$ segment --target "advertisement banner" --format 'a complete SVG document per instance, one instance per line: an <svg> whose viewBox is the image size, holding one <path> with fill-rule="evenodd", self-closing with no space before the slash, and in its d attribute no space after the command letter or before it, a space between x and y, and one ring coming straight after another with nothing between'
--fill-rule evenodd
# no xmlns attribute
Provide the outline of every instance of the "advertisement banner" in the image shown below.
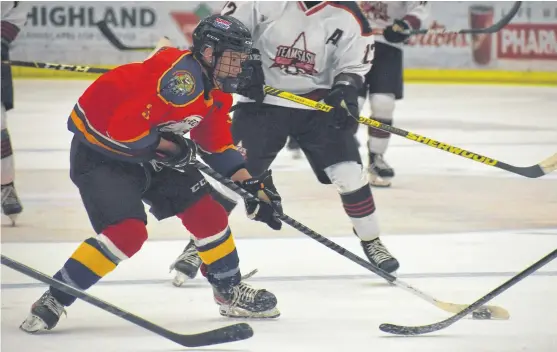
<svg viewBox="0 0 557 352"><path fill-rule="evenodd" d="M104 19L121 41L130 46L154 46L161 37L168 36L176 46L185 47L190 46L192 31L201 19L211 14L220 12L226 2L191 2L185 1L167 2L114 1L116 2L29 2L30 6L27 23L14 45L12 57L23 60L42 61L67 63L113 65L142 60L146 57L147 53L141 52L123 52L113 47L102 35L94 23Z"/></svg>
<svg viewBox="0 0 557 352"><path fill-rule="evenodd" d="M148 53L121 51L115 48L102 36L95 23L104 19L124 44L131 46L154 46L162 36L167 36L178 47L188 47L191 43L192 31L201 19L222 9L225 1L211 2L181 1L175 2L143 2L139 1L91 2L29 2L31 7L26 26L15 43L12 55L13 59L91 65L113 65L143 60ZM497 33L476 35L452 34L429 34L412 36L404 47L405 68L458 69L519 71L557 71L557 2L534 2L522 2L520 10L510 24ZM514 2L476 1L453 1L449 2L431 2L431 13L424 26L439 29L485 28L495 23L510 10Z"/></svg>
<svg viewBox="0 0 557 352"><path fill-rule="evenodd" d="M557 2L523 2L518 12L508 25L495 34L466 35L462 34L429 34L413 36L405 47L405 64L407 68L434 68L527 71L557 71ZM507 13L514 2L460 2L432 2L431 7L431 15L425 26L429 28L441 29L482 28L491 26Z"/></svg>

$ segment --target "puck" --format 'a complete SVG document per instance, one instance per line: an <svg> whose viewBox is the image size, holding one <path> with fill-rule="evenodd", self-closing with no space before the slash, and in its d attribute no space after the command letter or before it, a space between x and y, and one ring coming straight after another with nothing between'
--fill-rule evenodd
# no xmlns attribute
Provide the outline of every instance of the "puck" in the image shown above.
<svg viewBox="0 0 557 352"><path fill-rule="evenodd" d="M472 312L472 315L473 319L482 320L488 320L492 318L492 316L491 312L488 308L484 307L482 307Z"/></svg>

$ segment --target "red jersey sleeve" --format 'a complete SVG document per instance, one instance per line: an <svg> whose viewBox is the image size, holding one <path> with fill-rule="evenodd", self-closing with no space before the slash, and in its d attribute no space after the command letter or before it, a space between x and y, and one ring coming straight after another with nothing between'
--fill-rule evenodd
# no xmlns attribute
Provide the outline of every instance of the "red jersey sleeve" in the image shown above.
<svg viewBox="0 0 557 352"><path fill-rule="evenodd" d="M213 102L207 115L203 119L199 125L192 130L190 136L195 141L205 150L211 153L219 153L229 149L235 149L230 129L231 127L231 119L229 115L229 111L232 105L233 100L231 94L213 90L211 94L213 95Z"/></svg>

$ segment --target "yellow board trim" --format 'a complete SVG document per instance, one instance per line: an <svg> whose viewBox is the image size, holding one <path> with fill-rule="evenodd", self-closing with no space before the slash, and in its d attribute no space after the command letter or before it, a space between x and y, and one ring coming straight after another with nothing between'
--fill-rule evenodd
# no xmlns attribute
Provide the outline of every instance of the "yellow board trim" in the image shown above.
<svg viewBox="0 0 557 352"><path fill-rule="evenodd" d="M489 70L461 70L439 69L405 69L404 74L405 82L420 83L461 84L521 84L534 85L557 86L557 72L544 72L538 71L524 72ZM79 79L92 80L99 76L99 74L84 73L65 71L60 71L23 67L12 67L12 71L15 78L23 78L36 79L40 78L49 79ZM94 65L97 67L111 69L117 67L113 65Z"/></svg>
<svg viewBox="0 0 557 352"><path fill-rule="evenodd" d="M217 261L218 260L223 258L232 252L236 249L234 241L232 234L230 232L229 238L221 244L214 248L206 251L199 251L198 253L204 264L209 265Z"/></svg>
<svg viewBox="0 0 557 352"><path fill-rule="evenodd" d="M103 277L110 272L116 268L116 264L111 261L107 258L97 249L89 244L84 242L80 246L73 254L71 258L81 263L98 276L102 278Z"/></svg>

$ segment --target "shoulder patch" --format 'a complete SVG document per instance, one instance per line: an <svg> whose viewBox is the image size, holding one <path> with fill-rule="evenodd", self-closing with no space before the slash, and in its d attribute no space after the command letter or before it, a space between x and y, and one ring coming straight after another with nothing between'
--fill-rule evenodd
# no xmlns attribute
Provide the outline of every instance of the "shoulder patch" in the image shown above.
<svg viewBox="0 0 557 352"><path fill-rule="evenodd" d="M176 60L168 70L164 72L158 83L158 95L168 104L179 107L185 106L191 102L196 100L203 92L204 88L201 69L198 62L194 59L191 53L186 53Z"/></svg>
<svg viewBox="0 0 557 352"><path fill-rule="evenodd" d="M332 6L343 9L351 14L359 25L361 29L361 34L364 36L372 36L372 29L367 19L356 2L352 1L331 1L329 4Z"/></svg>

